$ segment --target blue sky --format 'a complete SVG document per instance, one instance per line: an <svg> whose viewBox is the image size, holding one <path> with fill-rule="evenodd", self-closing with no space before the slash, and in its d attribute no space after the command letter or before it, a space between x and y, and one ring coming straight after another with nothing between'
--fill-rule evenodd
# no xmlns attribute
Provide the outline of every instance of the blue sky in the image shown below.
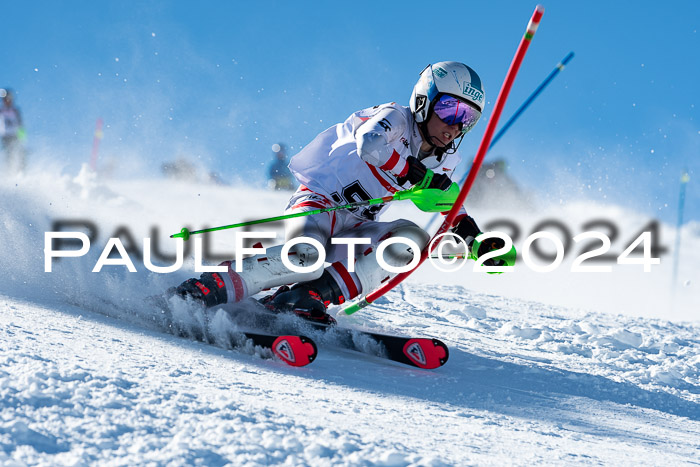
<svg viewBox="0 0 700 467"><path fill-rule="evenodd" d="M3 4L0 59L0 85L13 87L24 115L33 159L58 158L70 173L89 159L96 118L102 117L107 125L99 156L121 162L120 173L127 174L137 158L147 161L138 169L155 173L161 163L183 154L231 179L237 176L260 181L271 158L271 144L282 141L298 150L318 133L358 109L394 100L407 106L412 87L425 64L442 60L459 60L476 69L486 86L487 118L535 3L521 1L461 2L279 2L150 2L24 1ZM487 158L505 157L511 174L525 186L540 190L553 199L587 197L631 207L669 222L675 222L681 169L687 166L692 177L687 187L686 219L700 221L700 126L697 118L700 45L700 1L670 2L665 6L649 1L585 2L543 1L546 11L506 106L501 124L570 50L577 56L501 140ZM472 160L486 126L485 118L465 140L461 150L464 160Z"/></svg>

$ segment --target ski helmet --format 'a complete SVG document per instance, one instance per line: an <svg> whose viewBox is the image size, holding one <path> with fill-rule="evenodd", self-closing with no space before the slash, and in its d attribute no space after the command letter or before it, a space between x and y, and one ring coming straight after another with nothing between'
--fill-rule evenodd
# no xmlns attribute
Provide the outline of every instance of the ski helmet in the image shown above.
<svg viewBox="0 0 700 467"><path fill-rule="evenodd" d="M462 63L451 61L446 61L429 65L421 72L420 77L413 89L410 101L410 108L417 123L422 124L427 122L432 114L436 103L442 95L447 94L467 103L482 113L484 108L484 102L485 96L480 77L473 69ZM463 128L462 133L468 132L474 125Z"/></svg>

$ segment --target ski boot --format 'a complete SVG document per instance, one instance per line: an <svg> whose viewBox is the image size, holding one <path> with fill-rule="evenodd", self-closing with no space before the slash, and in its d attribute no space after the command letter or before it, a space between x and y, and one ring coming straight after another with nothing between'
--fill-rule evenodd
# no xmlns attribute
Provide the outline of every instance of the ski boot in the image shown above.
<svg viewBox="0 0 700 467"><path fill-rule="evenodd" d="M292 312L304 319L320 324L335 325L336 321L327 311L327 306L332 303L339 304L343 302L342 292L329 273L325 271L319 279L294 285L291 289L287 286L281 286L274 294L261 299L260 303L270 310L276 312Z"/></svg>
<svg viewBox="0 0 700 467"><path fill-rule="evenodd" d="M191 278L181 284L176 288L167 290L169 295L178 295L184 299L190 298L194 301L200 303L206 308L210 308L219 305L227 303L227 295L225 283L218 273L203 273L199 279Z"/></svg>

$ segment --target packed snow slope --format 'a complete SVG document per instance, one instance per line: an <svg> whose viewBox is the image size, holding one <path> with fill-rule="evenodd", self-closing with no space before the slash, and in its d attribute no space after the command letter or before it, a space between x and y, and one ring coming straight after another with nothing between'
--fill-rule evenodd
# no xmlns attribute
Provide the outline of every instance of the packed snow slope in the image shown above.
<svg viewBox="0 0 700 467"><path fill-rule="evenodd" d="M660 263L646 274L640 265L616 265L614 260L653 219L613 206L579 202L504 209L468 208L482 226L508 219L520 230L516 248L545 221L565 241L561 226L575 236L595 223L612 238L612 261L589 264L610 265L612 272L574 273L569 271L581 247L572 243L562 264L552 272L540 273L520 262L512 274L490 275L473 272L471 262L458 272L440 272L428 263L376 304L340 321L344 325L409 335L440 337L451 349L447 365L435 371L418 370L335 347L332 335L309 334L321 345L318 359L307 368L291 368L256 349L234 350L171 336L154 324L154 311L141 300L193 275L194 261L190 250L181 269L165 275L151 272L143 264L143 238L151 238L155 264L176 251L168 236L184 227L201 228L280 214L288 195L241 186L204 186L154 179L131 181L101 180L86 171L68 176L48 167L25 176L0 180L0 421L0 463L20 465L134 464L211 465L380 465L559 464L697 465L700 454L700 298L697 268L700 234L697 224L683 226L676 285L672 287L674 229L659 223ZM93 236L89 252L81 257L54 259L46 273L44 236L63 222L62 230L81 230ZM100 272L92 272L110 237L121 237L135 268L106 264ZM209 256L233 255L234 232L209 235ZM230 306L217 310L211 325L221 332L236 332L229 315L241 310ZM391 210L390 216L409 216L422 225L431 217L403 204ZM547 244L537 263L546 264Z"/></svg>

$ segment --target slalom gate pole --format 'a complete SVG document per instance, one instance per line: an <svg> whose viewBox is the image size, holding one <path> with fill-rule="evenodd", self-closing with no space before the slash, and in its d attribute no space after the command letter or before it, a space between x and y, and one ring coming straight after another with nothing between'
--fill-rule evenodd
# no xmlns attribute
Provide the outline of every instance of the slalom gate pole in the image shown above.
<svg viewBox="0 0 700 467"><path fill-rule="evenodd" d="M426 247L422 251L419 264L410 271L397 274L378 289L367 294L360 300L342 310L347 316L369 305L399 284L423 263L431 253L431 246L437 237L448 230L452 225L471 188L488 149L500 116L516 76L532 39L538 27L544 12L544 6L537 5L527 27L526 32L522 38L497 98L494 109L466 180L460 191L456 201L446 217L443 223Z"/></svg>
<svg viewBox="0 0 700 467"><path fill-rule="evenodd" d="M574 52L569 52L556 66L543 81L520 106L516 111L496 134L491 143L487 152L488 153L508 130L512 125L548 85L565 67L574 56ZM424 228L426 230L431 226L439 214L434 214ZM458 184L462 185L466 179L468 173L465 174Z"/></svg>
<svg viewBox="0 0 700 467"><path fill-rule="evenodd" d="M684 169L681 175L681 179L678 209L678 216L676 234L674 249L673 269L671 286L672 298L672 312L675 307L675 295L677 284L678 273L679 255L681 240L681 230L683 221L683 217L685 200L686 186L690 178L687 169Z"/></svg>
<svg viewBox="0 0 700 467"><path fill-rule="evenodd" d="M556 65L556 66L545 79L531 94L521 105L494 137L489 147L490 151L500 139L507 131L510 127L540 94L544 89L565 67L574 56L574 52L569 52L564 59Z"/></svg>
<svg viewBox="0 0 700 467"><path fill-rule="evenodd" d="M90 168L95 172L97 168L97 163L99 147L100 140L103 138L103 120L99 117L96 122L96 127L94 135L93 144L90 163Z"/></svg>

